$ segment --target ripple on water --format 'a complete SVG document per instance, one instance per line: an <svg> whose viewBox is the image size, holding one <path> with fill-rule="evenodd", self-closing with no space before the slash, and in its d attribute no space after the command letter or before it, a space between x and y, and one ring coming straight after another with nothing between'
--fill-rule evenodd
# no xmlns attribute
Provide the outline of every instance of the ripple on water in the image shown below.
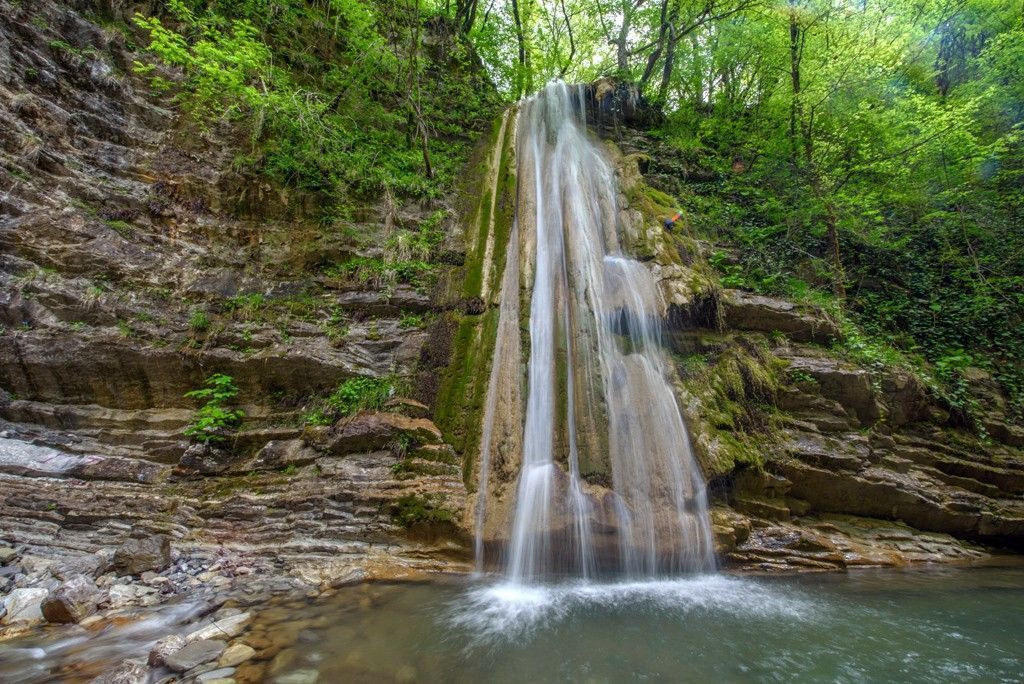
<svg viewBox="0 0 1024 684"><path fill-rule="evenodd" d="M575 583L544 585L526 585L503 582L474 588L461 595L449 605L448 618L451 624L468 632L471 647L519 639L540 628L548 627L575 614L594 610L609 613L626 610L665 614L681 620L715 612L748 619L767 618L807 621L815 616L812 600L800 593L748 579L716 575L703 575L680 579L610 583Z"/></svg>

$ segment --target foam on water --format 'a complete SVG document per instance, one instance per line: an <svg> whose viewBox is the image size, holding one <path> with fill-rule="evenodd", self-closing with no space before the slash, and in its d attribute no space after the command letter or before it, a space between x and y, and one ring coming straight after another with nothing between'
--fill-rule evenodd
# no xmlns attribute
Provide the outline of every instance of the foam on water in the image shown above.
<svg viewBox="0 0 1024 684"><path fill-rule="evenodd" d="M813 602L807 596L759 581L713 574L674 579L607 583L525 584L510 582L483 585L469 590L450 605L448 617L451 625L465 629L471 636L471 646L518 640L538 629L551 627L578 614L590 612L639 612L658 613L681 620L695 619L713 613L717 615L730 614L747 619L768 618L804 621L814 618Z"/></svg>

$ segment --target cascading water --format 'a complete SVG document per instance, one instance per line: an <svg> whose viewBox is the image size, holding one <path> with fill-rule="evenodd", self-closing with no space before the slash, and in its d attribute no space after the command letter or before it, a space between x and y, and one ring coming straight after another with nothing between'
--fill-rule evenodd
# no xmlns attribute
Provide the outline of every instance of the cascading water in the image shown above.
<svg viewBox="0 0 1024 684"><path fill-rule="evenodd" d="M713 569L714 560L705 489L671 385L672 372L660 339L664 302L651 270L622 253L617 178L601 147L586 132L584 90L556 81L520 105L516 124L517 200L501 289L498 327L482 430L479 501L477 505L478 561L482 556L493 435L501 396L507 396L509 353L519 354L520 288L529 292L527 389L519 471L504 562L506 577L515 584L553 578L607 576L636 579ZM607 464L610 478L597 472L581 472L581 461Z"/></svg>

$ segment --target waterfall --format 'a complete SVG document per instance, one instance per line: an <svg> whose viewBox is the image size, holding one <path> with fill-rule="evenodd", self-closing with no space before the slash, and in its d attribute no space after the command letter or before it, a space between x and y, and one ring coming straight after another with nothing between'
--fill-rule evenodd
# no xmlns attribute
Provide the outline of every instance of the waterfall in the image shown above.
<svg viewBox="0 0 1024 684"><path fill-rule="evenodd" d="M663 296L649 268L624 254L617 179L602 147L586 131L584 89L554 81L538 94L520 103L516 123L516 209L501 286L499 319L483 420L477 508L477 557L482 565L485 507L492 470L493 434L503 383L511 347L520 345L521 291L528 293L528 357L519 472L512 498L504 570L509 582L526 583L560 577L589 578L599 576L638 579L713 569L714 559L705 488L672 387L673 371L662 343Z"/></svg>

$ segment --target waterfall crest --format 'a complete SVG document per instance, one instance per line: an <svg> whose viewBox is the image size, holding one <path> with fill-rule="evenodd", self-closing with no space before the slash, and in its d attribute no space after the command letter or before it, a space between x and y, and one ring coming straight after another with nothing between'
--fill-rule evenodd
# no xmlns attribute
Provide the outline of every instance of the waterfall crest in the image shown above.
<svg viewBox="0 0 1024 684"><path fill-rule="evenodd" d="M672 389L673 372L662 344L663 297L650 269L623 253L616 175L601 146L587 134L583 87L556 82L520 104L516 124L517 207L501 285L499 319L483 420L476 515L478 564L483 565L485 518L501 511L488 511L495 423L505 397L519 396L507 387L521 380L507 372L512 351L519 366L521 327L529 328L519 469L506 514L508 534L502 565L510 582L525 583L553 578L609 576L634 579L713 569L714 555L704 482Z"/></svg>

